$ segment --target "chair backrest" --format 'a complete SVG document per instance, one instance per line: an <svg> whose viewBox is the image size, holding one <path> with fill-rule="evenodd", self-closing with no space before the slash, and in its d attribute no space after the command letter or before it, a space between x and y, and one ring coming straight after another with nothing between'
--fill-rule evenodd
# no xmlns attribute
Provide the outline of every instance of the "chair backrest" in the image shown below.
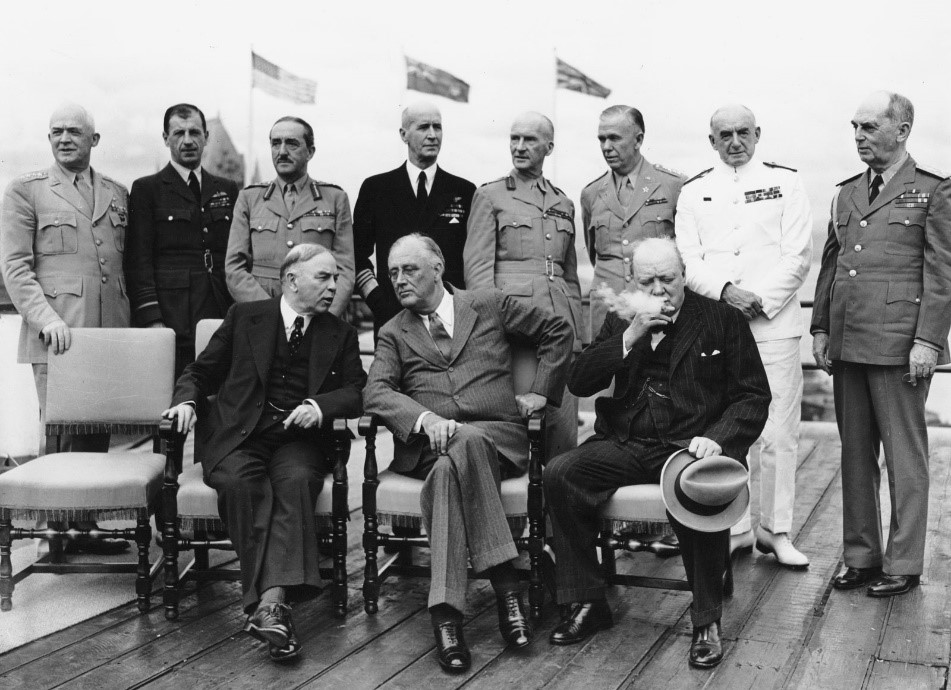
<svg viewBox="0 0 951 690"><path fill-rule="evenodd" d="M169 328L71 328L71 347L63 354L49 356L46 420L47 425L81 424L142 425L156 425L162 412L171 401L174 379L175 333Z"/></svg>
<svg viewBox="0 0 951 690"><path fill-rule="evenodd" d="M223 319L203 319L197 323L195 333L195 358L202 353L214 333L222 323Z"/></svg>

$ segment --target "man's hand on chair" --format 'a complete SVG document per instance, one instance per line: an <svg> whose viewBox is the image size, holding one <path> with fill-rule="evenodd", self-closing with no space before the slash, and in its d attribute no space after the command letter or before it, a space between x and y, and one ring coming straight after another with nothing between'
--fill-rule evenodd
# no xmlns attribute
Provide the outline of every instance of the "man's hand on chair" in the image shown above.
<svg viewBox="0 0 951 690"><path fill-rule="evenodd" d="M518 408L519 414L523 417L527 418L534 412L544 409L547 403L547 399L543 396L536 393L527 393L516 396L516 403Z"/></svg>
<svg viewBox="0 0 951 690"><path fill-rule="evenodd" d="M186 433L191 431L196 421L196 415L195 408L190 403L180 403L180 404L166 410L162 413L162 417L168 419L175 419L177 416L177 431L180 433Z"/></svg>

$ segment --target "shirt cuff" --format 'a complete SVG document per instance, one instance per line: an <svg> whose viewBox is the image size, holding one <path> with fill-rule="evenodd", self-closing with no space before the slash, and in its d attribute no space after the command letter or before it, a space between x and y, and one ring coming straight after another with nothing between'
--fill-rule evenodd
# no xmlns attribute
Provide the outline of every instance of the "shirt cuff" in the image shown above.
<svg viewBox="0 0 951 690"><path fill-rule="evenodd" d="M184 401L179 404L185 404L190 405L193 409L197 409L197 405L196 405L195 401L187 400L189 401Z"/></svg>
<svg viewBox="0 0 951 690"><path fill-rule="evenodd" d="M920 338L915 338L914 341L915 344L925 346L936 351L940 353L944 349L928 341L924 340Z"/></svg>
<svg viewBox="0 0 951 690"><path fill-rule="evenodd" d="M428 415L433 414L432 412L427 410L421 413L417 419L414 425L413 429L413 433L416 434L421 433L423 419Z"/></svg>
<svg viewBox="0 0 951 690"><path fill-rule="evenodd" d="M323 421L323 415L321 410L318 404L312 399L305 399L304 402L312 405L315 410L317 415L317 419L316 426L321 426Z"/></svg>

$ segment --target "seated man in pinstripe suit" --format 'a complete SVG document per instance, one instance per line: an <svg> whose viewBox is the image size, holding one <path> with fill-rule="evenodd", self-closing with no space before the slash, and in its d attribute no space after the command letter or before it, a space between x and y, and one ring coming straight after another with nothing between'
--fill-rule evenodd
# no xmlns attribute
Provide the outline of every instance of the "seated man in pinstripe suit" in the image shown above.
<svg viewBox="0 0 951 690"><path fill-rule="evenodd" d="M684 289L684 263L673 240L653 237L635 245L632 261L637 290L663 299L662 313L640 311L629 322L610 312L595 340L573 363L567 388L580 397L594 395L615 381L614 395L597 399L595 434L578 448L558 456L547 464L544 479L557 559L558 601L569 606L567 616L551 633L550 642L561 645L577 643L613 623L594 546L598 528L598 510L620 486L658 482L663 465L671 454L686 447L697 458L721 454L744 463L748 448L760 434L766 421L770 395L765 372L747 322L739 311ZM688 528L667 514L680 542L687 576L694 596L690 612L695 631L688 661L694 666L714 666L723 658L719 635L724 573L728 564L729 530L703 533Z"/></svg>
<svg viewBox="0 0 951 690"><path fill-rule="evenodd" d="M416 232L395 240L388 259L390 279L404 309L382 327L364 396L366 413L377 414L394 434L395 454L390 470L425 481L419 501L433 557L429 603L440 665L450 673L468 670L471 658L461 627L465 605L468 561L490 579L498 601L500 631L505 642L515 649L529 645L533 634L522 609L514 563L517 553L499 495L501 477L522 475L527 467L528 438L523 418L551 403L559 405L574 335L566 320L550 311L505 296L500 290L450 291L442 283L445 260L436 242ZM539 363L530 392L516 396L511 371L511 358L507 338L516 334L537 344Z"/></svg>

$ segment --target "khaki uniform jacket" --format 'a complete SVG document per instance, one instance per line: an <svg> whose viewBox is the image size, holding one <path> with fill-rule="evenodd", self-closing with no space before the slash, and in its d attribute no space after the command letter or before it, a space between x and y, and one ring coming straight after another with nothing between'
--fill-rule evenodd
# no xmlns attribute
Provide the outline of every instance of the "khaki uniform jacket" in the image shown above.
<svg viewBox="0 0 951 690"><path fill-rule="evenodd" d="M582 222L588 256L595 270L592 288L598 288L603 283L617 292L629 289L633 276L631 272L631 245L638 240L650 237L673 237L675 211L683 180L678 174L642 159L632 175L636 175L634 182L634 200L630 208L625 210L620 203L613 185L613 174L609 171L585 187L581 195ZM605 303L592 293L590 313L590 340L598 334L606 314Z"/></svg>
<svg viewBox="0 0 951 690"><path fill-rule="evenodd" d="M280 265L291 248L302 243L320 244L331 251L336 261L339 274L336 293L329 312L339 317L346 311L354 285L354 251L351 209L347 195L341 188L326 182L318 182L305 175L292 214L286 208L279 181L249 185L239 193L230 230L225 266L228 289L238 303L281 296Z"/></svg>
<svg viewBox="0 0 951 690"><path fill-rule="evenodd" d="M938 363L949 363L947 340L951 319L951 179L920 168L910 156L870 206L868 202L868 171L841 182L833 207L816 290L811 332L828 332L830 359L874 365L907 365L912 346L917 339L943 349Z"/></svg>
<svg viewBox="0 0 951 690"><path fill-rule="evenodd" d="M467 228L467 236L463 254L467 289L498 287L506 294L537 306L545 306L551 312L567 319L574 333L574 351L580 352L583 332L581 300L575 245L574 205L563 192L543 178L539 178L545 190L544 196L532 185L532 181L520 176L514 170L507 176L481 186L475 193Z"/></svg>
<svg viewBox="0 0 951 690"><path fill-rule="evenodd" d="M122 185L93 170L94 209L90 217L83 198L62 169L55 164L47 170L30 173L13 181L5 191L0 229L0 259L4 281L13 303L23 319L19 340L18 361L22 363L43 363L47 361L47 347L39 337L40 330L60 318L70 327L129 327L130 310L123 273L123 255L128 218L128 192Z"/></svg>

